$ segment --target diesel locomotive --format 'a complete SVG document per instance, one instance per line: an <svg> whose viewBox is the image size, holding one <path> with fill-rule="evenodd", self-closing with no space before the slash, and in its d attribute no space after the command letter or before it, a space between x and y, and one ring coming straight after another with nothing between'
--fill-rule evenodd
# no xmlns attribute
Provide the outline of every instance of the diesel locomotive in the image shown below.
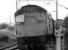
<svg viewBox="0 0 68 50"><path fill-rule="evenodd" d="M54 29L53 28L54 25L53 24L54 22L52 17L50 13L46 12L48 11L38 6L34 5L26 5L28 6L24 6L19 10L15 13L16 21L16 25L17 33L20 37L23 36L21 37L32 36L37 36L49 34L53 34L54 30L53 32Z"/></svg>
<svg viewBox="0 0 68 50"><path fill-rule="evenodd" d="M18 40L18 44L21 50L25 50L25 49L21 49L21 48L25 48L23 46L21 47L21 45L25 45L26 42L28 45L29 50L38 50L38 48L37 47L41 48L40 45L42 45L43 46L42 48L45 48L43 44L45 44L46 39L48 40L48 38L45 39L45 37L47 37L48 35L54 35L54 21L51 14L47 10L39 6L36 5L26 5L21 7L20 9L15 12L15 23L16 23L16 31L17 33L16 34L17 34L17 40ZM33 49L30 49L32 46L33 45ZM37 44L39 44L37 45ZM36 48L35 47L36 46ZM49 37L50 38L50 37ZM22 42L23 41L23 42ZM24 41L25 41L25 42ZM36 49L37 48L37 49ZM39 49L40 50L40 49ZM42 49L41 50L42 50ZM44 50L44 49L43 49Z"/></svg>

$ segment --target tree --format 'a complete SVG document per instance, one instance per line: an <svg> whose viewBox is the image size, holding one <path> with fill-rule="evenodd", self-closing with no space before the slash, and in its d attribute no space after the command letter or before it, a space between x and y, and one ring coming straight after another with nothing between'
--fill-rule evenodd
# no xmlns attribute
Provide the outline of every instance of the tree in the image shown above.
<svg viewBox="0 0 68 50"><path fill-rule="evenodd" d="M68 28L68 16L64 18L63 27Z"/></svg>

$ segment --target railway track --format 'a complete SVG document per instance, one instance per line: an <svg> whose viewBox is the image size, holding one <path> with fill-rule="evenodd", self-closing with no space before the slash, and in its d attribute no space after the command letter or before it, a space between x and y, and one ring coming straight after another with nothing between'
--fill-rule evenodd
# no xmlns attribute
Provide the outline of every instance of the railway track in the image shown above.
<svg viewBox="0 0 68 50"><path fill-rule="evenodd" d="M1 49L3 50L17 50L18 48L19 47L15 44L4 48Z"/></svg>
<svg viewBox="0 0 68 50"><path fill-rule="evenodd" d="M15 44L17 43L6 46L0 48L0 50L19 50L17 44Z"/></svg>

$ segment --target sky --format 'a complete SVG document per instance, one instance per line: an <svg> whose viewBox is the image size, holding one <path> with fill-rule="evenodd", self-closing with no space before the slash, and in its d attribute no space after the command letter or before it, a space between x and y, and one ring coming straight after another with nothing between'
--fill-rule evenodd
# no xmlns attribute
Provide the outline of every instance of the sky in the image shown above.
<svg viewBox="0 0 68 50"><path fill-rule="evenodd" d="M14 14L16 10L16 5L15 0L1 0L0 3L0 23L4 23L11 24L11 23L14 24ZM10 21L11 21L12 22L10 22Z"/></svg>
<svg viewBox="0 0 68 50"><path fill-rule="evenodd" d="M16 22L14 22L15 17L14 19L14 14L16 10L16 0L1 0L0 3L0 23L7 23L11 25L12 25ZM52 14L53 19L56 19L56 11L55 13L56 9L56 5L55 0L50 1L50 2L47 0L46 1L42 0L43 1L37 0L39 1L33 0L34 1L30 0L29 0L27 4L27 0L21 0L24 1L19 3L21 4L17 6L20 8L22 6L29 4L39 5L40 6L44 8L49 12ZM68 0L58 0L58 4L61 4L59 5L58 5L58 19L64 19L65 15L66 17L68 13L68 9L66 9L63 7L64 6L66 7L68 7L68 2L67 4ZM60 6L60 5L64 5L63 6Z"/></svg>

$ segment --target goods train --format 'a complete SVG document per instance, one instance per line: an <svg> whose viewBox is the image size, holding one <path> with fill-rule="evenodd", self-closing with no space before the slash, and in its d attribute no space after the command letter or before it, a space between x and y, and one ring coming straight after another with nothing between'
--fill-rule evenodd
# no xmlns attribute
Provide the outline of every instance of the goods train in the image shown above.
<svg viewBox="0 0 68 50"><path fill-rule="evenodd" d="M27 6L22 6L21 9L17 10L15 14L16 27L17 31L17 36L20 37L24 37L35 36L39 36L48 35L49 34L50 35L54 33L54 21L50 13L48 13L48 11L43 8L39 7L41 6L33 5L25 5Z"/></svg>

